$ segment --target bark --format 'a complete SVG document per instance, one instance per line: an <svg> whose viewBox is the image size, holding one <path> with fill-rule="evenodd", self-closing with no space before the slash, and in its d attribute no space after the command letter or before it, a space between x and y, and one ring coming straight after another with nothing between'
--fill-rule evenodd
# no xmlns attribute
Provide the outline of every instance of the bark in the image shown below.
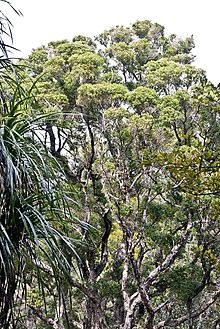
<svg viewBox="0 0 220 329"><path fill-rule="evenodd" d="M160 274L165 272L172 265L186 241L189 236L192 226L191 220L188 221L187 227L185 231L180 239L179 243L174 246L171 251L167 256L163 262L157 267L153 270L152 270L145 281L145 287L146 289L150 287L152 283L156 281L160 275Z"/></svg>
<svg viewBox="0 0 220 329"><path fill-rule="evenodd" d="M53 129L53 125L51 123L47 123L46 128L46 133L48 133L50 141L50 151L53 156L57 155L56 154L56 140L55 135Z"/></svg>
<svg viewBox="0 0 220 329"><path fill-rule="evenodd" d="M83 322L83 329L110 329L106 321L104 313L102 307L102 301L100 297L98 296L97 291L93 288L89 288L88 290L88 294L86 302L86 311Z"/></svg>

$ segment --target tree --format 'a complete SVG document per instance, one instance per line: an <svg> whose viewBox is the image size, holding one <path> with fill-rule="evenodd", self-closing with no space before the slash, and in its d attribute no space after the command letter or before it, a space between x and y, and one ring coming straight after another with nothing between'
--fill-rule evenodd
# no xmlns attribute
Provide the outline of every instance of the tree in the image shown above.
<svg viewBox="0 0 220 329"><path fill-rule="evenodd" d="M192 66L194 56L190 53L194 46L193 37L181 39L174 35L165 38L163 26L146 21L139 21L127 28L118 26L102 33L93 40L79 35L70 42L65 40L51 43L33 51L30 57L19 63L27 66L25 72L36 79L37 98L41 106L33 113L49 113L52 105L59 110L59 115L49 121L45 118L45 147L62 168L68 180L67 184L77 191L79 206L76 214L81 220L94 227L95 231L81 229L80 233L84 236L87 243L78 247L79 258L78 263L81 279L72 272L71 287L63 285L63 300L66 305L67 290L71 291L76 308L67 307L73 327L86 329L97 328L101 329L112 328L128 329L133 328L216 328L219 323L219 218L218 214L219 204L219 89L206 80L205 72ZM42 309L37 314L39 326L43 313ZM35 303L30 303L30 308L37 310ZM77 238L74 232L71 237ZM48 303L52 303L46 295ZM63 322L64 327L69 325Z"/></svg>

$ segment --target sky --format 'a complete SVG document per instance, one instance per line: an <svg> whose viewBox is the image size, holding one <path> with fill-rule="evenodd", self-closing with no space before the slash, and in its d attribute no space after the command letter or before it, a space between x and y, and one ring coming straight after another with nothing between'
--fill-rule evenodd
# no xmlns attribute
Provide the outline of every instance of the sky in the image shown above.
<svg viewBox="0 0 220 329"><path fill-rule="evenodd" d="M51 41L66 39L71 40L74 36L79 35L93 36L98 34L105 30L118 25L128 26L138 20L142 20L147 19L165 26L165 34L168 35L173 33L183 37L194 35L196 47L194 51L197 58L195 64L196 66L204 69L207 73L208 79L215 84L220 83L220 20L219 16L220 10L220 0L121 0L58 0L10 0L13 6L21 11L23 16L19 17L10 11L8 14L14 26L13 32L14 42L14 46L20 49L19 57L27 56L32 49L46 44Z"/></svg>

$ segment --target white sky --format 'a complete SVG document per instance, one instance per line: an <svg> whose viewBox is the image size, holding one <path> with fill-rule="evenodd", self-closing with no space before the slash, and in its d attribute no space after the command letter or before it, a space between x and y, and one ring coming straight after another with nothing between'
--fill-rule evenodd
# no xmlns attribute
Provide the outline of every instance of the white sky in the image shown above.
<svg viewBox="0 0 220 329"><path fill-rule="evenodd" d="M14 25L13 36L14 34L14 46L18 48L22 51L20 56L25 56L31 52L31 49L55 40L66 39L70 40L75 36L80 34L88 36L93 36L99 34L105 29L119 25L128 26L138 20L147 19L165 26L165 32L167 35L173 33L182 36L194 35L196 45L195 52L197 59L195 65L206 70L208 78L215 84L220 83L220 0L114 0L75 0L11 0L12 4L23 13L24 17L17 17L10 12L10 17Z"/></svg>

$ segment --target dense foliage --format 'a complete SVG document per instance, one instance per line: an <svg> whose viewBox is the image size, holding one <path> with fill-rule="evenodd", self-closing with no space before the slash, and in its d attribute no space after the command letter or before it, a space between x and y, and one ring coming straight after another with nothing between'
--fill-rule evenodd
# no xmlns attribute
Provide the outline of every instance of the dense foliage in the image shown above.
<svg viewBox="0 0 220 329"><path fill-rule="evenodd" d="M73 212L76 206L75 190L69 186L63 169L55 158L48 150L41 138L46 120L50 122L58 115L57 111L43 114L37 112L38 103L32 92L34 85L22 87L23 73L9 58L11 46L7 45L4 41L5 34L10 35L11 22L0 12L0 124L0 328L20 328L29 327L26 310L28 305L30 286L33 278L36 289L42 291L41 298L42 304L47 301L45 295L52 287L55 293L53 301L59 313L62 305L62 285L65 280L69 281L72 268L69 255L76 256L75 246L77 242L67 235L69 224L74 231L84 224L74 217ZM49 272L53 278L49 288L45 278L45 271ZM11 5L6 1L2 0L7 5Z"/></svg>
<svg viewBox="0 0 220 329"><path fill-rule="evenodd" d="M9 221L13 220L8 209L19 209L17 222L22 223L22 238L18 239L20 256L26 231L32 235L36 244L39 240L42 255L39 262L30 255L33 263L25 266L26 296L21 296L17 286L17 328L47 328L120 329L143 328L153 329L166 328L216 328L219 324L219 242L220 178L219 89L206 80L205 72L192 66L194 41L192 37L182 39L174 35L165 38L163 26L146 21L138 21L128 28L118 26L102 33L94 39L78 35L70 42L66 40L53 42L34 50L28 58L18 63L22 90L31 90L35 97L28 112L19 111L22 100L8 119L14 125L4 130L10 141L6 140L14 153L11 163L22 176L11 175L19 193L11 200L20 203L5 208ZM56 257L65 256L65 261L73 267L68 269L68 275L60 283L60 272L55 271L53 261L47 251L55 240L45 229L51 219L53 230L59 233L62 248L55 252ZM27 197L33 211L31 216L47 214L46 222L33 218L26 219L27 203L21 204ZM74 227L72 221L73 215L88 225ZM82 239L77 248L78 259L74 257L74 250L70 242ZM28 114L28 134L19 127ZM35 237L36 229L31 226L33 222L43 224ZM30 121L36 123L36 117L40 117L40 125L30 129ZM3 182L3 190L7 185L10 194L12 186L8 180ZM75 205L67 194L74 190ZM54 196L46 206L48 194ZM16 137L10 136L16 126ZM16 232L11 226L5 232ZM17 136L22 145L17 147ZM68 212L68 218L59 215ZM58 265L64 262L54 258ZM41 271L40 284L37 269ZM62 200L56 197L56 192L61 196ZM26 299L26 305L22 304L22 299Z"/></svg>

